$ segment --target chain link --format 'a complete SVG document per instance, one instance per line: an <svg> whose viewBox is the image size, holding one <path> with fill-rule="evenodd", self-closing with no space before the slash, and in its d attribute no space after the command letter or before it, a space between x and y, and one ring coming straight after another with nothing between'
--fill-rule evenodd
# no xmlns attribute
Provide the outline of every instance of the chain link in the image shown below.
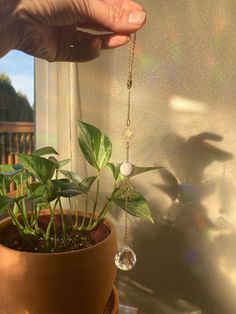
<svg viewBox="0 0 236 314"><path fill-rule="evenodd" d="M135 51L136 43L136 33L134 33L134 36L130 35L129 39L128 54L129 52L128 63L128 74L127 85L128 95L127 110L127 114L126 127L130 127L131 125L131 90L133 83L133 68ZM123 187L123 188L125 195L125 212L124 233L124 241L126 245L128 241L128 213L129 197L133 189L127 179ZM129 162L130 158L130 140L129 136L126 142L126 162Z"/></svg>

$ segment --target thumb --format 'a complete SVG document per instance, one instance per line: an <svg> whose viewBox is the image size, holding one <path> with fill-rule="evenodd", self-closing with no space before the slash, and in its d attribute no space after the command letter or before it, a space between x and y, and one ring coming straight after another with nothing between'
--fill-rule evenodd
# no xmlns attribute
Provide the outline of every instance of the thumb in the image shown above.
<svg viewBox="0 0 236 314"><path fill-rule="evenodd" d="M140 10L134 11L126 7L126 8L117 5L113 5L107 1L107 2L100 1L96 0L84 0L84 7L85 9L81 12L88 21L92 21L101 25L117 33L129 33L134 32L141 28L145 22L146 16L144 11ZM73 0L76 2L79 0ZM81 9L81 3L80 6Z"/></svg>

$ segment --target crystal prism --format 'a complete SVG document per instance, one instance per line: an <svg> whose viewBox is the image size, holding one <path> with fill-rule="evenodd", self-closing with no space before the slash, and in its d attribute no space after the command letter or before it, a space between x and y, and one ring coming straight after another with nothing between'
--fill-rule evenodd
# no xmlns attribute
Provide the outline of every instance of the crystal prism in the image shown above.
<svg viewBox="0 0 236 314"><path fill-rule="evenodd" d="M115 264L119 270L128 271L130 270L135 266L136 262L136 256L134 252L131 248L127 246L123 246L118 252L115 256Z"/></svg>

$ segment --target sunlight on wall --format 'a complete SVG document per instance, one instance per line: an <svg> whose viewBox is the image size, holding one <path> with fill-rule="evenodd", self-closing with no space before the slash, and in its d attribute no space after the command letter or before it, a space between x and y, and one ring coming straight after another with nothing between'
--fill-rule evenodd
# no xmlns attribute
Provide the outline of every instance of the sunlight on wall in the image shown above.
<svg viewBox="0 0 236 314"><path fill-rule="evenodd" d="M181 112L198 113L205 113L207 110L208 109L206 104L205 103L190 99L175 95L173 95L170 100L169 103L171 109L175 111Z"/></svg>
<svg viewBox="0 0 236 314"><path fill-rule="evenodd" d="M227 262L227 258L223 257L219 257L218 260L219 270L222 274L226 276L228 280L232 283L232 284L236 289L236 270L229 269L228 263Z"/></svg>

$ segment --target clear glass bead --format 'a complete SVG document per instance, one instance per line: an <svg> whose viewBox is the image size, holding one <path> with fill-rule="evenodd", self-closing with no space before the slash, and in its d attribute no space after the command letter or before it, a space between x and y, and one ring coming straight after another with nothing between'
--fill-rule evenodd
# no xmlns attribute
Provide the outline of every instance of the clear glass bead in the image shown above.
<svg viewBox="0 0 236 314"><path fill-rule="evenodd" d="M134 252L131 248L127 246L123 246L118 252L115 256L115 264L119 270L128 271L132 269L135 265L137 260Z"/></svg>
<svg viewBox="0 0 236 314"><path fill-rule="evenodd" d="M123 134L125 137L126 138L129 140L130 139L133 137L133 134L130 127L129 126L124 130Z"/></svg>

